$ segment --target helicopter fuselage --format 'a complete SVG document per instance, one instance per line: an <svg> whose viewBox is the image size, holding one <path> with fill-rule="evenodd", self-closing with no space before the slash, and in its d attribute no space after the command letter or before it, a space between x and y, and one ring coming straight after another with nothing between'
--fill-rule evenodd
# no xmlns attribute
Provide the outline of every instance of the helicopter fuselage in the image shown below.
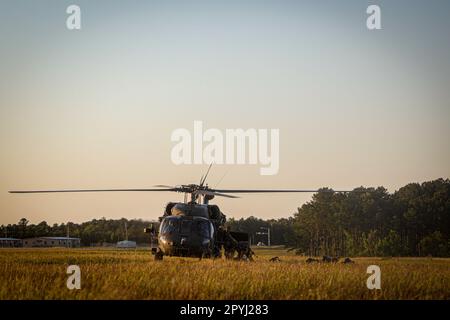
<svg viewBox="0 0 450 320"><path fill-rule="evenodd" d="M214 237L215 231L212 223L207 218L195 216L168 216L163 219L160 226L158 236L158 246L162 254L170 256L210 256L212 252L214 244Z"/></svg>
<svg viewBox="0 0 450 320"><path fill-rule="evenodd" d="M233 258L236 252L241 258L243 254L250 255L249 251L248 234L244 233L228 231L224 226L226 220L224 215L216 205L201 204L192 202L190 203L171 203L167 204L164 216L160 218L160 223L158 231L153 225L150 232L157 241L157 246L152 248L152 252L155 256L155 260L161 260L163 256L198 257L220 257L222 249L224 249L226 257Z"/></svg>

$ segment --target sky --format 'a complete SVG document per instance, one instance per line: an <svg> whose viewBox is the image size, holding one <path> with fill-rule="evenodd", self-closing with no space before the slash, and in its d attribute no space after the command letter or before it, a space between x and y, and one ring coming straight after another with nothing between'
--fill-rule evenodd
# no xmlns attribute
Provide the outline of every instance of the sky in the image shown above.
<svg viewBox="0 0 450 320"><path fill-rule="evenodd" d="M175 165L171 160L171 133L178 128L193 130L194 120L203 121L204 127L222 130L240 128L280 129L280 166L277 175L261 176L260 165L214 165L208 179L210 186L224 188L319 188L350 189L360 186L372 187L385 186L391 193L409 182L421 182L450 176L449 124L450 112L450 2L446 0L416 1L318 1L256 0L226 1L48 1L0 0L0 224L16 223L23 216L33 223L80 222L103 217L153 220L161 215L166 202L182 200L182 194L160 193L45 194L22 195L8 194L7 190L93 188L147 188L159 184L176 185L198 182L208 165ZM278 218L291 216L299 206L312 198L310 194L243 195L238 199L213 199L228 217ZM380 5L382 30L368 30L366 9L371 4ZM68 30L66 9L71 3L81 7L81 30Z"/></svg>

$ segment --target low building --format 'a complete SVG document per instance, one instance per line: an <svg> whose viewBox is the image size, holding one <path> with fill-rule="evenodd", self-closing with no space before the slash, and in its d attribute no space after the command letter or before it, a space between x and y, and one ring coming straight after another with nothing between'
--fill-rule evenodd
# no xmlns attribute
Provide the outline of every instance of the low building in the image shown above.
<svg viewBox="0 0 450 320"><path fill-rule="evenodd" d="M123 240L125 241L121 241L117 242L117 246L115 247L120 248L136 248L136 243L135 241Z"/></svg>
<svg viewBox="0 0 450 320"><path fill-rule="evenodd" d="M35 238L29 238L25 239L22 241L23 245L23 247L80 247L80 238L62 237L37 237Z"/></svg>
<svg viewBox="0 0 450 320"><path fill-rule="evenodd" d="M22 245L22 241L21 239L11 238L0 238L0 248L6 248L17 247L21 247Z"/></svg>

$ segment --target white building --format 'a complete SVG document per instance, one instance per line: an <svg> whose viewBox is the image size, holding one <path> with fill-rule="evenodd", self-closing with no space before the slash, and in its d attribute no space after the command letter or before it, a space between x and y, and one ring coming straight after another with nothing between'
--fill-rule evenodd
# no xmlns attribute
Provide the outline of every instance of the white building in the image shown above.
<svg viewBox="0 0 450 320"><path fill-rule="evenodd" d="M124 224L125 230L125 240L117 242L116 248L136 248L136 242L134 241L129 241L128 238L127 224L126 220Z"/></svg>
<svg viewBox="0 0 450 320"><path fill-rule="evenodd" d="M123 240L125 241L121 241L117 242L117 243L116 247L119 248L136 248L136 243L135 241Z"/></svg>

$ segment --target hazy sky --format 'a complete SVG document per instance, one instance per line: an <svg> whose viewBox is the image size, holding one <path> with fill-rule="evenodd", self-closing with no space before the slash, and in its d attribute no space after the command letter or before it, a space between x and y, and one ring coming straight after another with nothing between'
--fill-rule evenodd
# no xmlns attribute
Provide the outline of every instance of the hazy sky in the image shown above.
<svg viewBox="0 0 450 320"><path fill-rule="evenodd" d="M316 1L38 1L0 0L0 224L13 223L26 216L31 222L77 222L103 217L156 219L167 201L183 199L181 194L126 193L13 195L6 192L13 189L92 188L139 188L162 184L196 183L206 169L206 165L174 165L171 161L171 132L178 128L193 129L193 120L202 120L206 128L276 128L280 130L280 170L276 176L260 176L259 165L220 165L213 168L209 181L213 187L226 174L219 186L223 188L316 188L327 186L337 189L384 185L392 192L405 184L450 176L449 124L450 116L450 1L440 1ZM310 195L245 195L240 199L215 199L227 216L239 218L254 215L264 218L290 216ZM369 4L379 4L382 11L382 30L369 31L366 27L366 9ZM74 3L81 7L82 30L70 32L66 27L66 7Z"/></svg>

